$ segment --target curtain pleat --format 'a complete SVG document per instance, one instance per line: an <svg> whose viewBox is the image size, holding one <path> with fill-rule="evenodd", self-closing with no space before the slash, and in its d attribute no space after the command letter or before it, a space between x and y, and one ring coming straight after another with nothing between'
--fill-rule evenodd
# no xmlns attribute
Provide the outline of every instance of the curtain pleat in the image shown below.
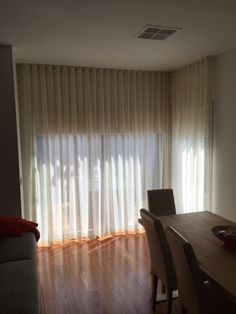
<svg viewBox="0 0 236 314"><path fill-rule="evenodd" d="M37 65L19 65L17 69L18 77L22 155L23 162L24 218L38 221L41 232L41 244L49 244L74 239L103 237L118 233L137 232L140 228L138 218L140 208L147 206L146 197L147 189L159 188L170 185L170 175L169 171L170 157L168 152L171 127L170 122L170 73L81 68Z"/></svg>
<svg viewBox="0 0 236 314"><path fill-rule="evenodd" d="M111 70L45 66L26 65L24 66L18 66L18 73L27 72L32 85L30 96L32 109L34 110L34 118L38 132L42 134L51 134L60 132L62 129L64 133L99 133L103 134L120 133L134 133L138 131L147 133L155 131L161 132L166 129L166 115L169 104L169 73L146 72Z"/></svg>
<svg viewBox="0 0 236 314"><path fill-rule="evenodd" d="M179 212L183 213L202 210L210 210L211 186L211 112L211 82L210 78L211 68L211 63L207 57L195 63L179 69L173 72L171 89L172 103L172 183L175 193L176 204Z"/></svg>
<svg viewBox="0 0 236 314"><path fill-rule="evenodd" d="M17 69L19 94L24 203L23 214L25 218L37 221L41 232L41 244L50 244L75 239L104 237L120 233L136 232L140 230L138 219L140 208L147 207L146 190L173 186L177 213L210 209L211 189L211 130L212 122L210 64L208 58L169 73L157 72L100 69L36 65L18 65Z"/></svg>

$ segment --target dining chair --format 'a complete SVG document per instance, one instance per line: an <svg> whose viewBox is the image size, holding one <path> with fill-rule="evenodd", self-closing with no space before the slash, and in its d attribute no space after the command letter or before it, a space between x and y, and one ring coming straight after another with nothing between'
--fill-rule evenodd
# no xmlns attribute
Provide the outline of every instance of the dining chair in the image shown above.
<svg viewBox="0 0 236 314"><path fill-rule="evenodd" d="M172 306L172 299L173 293L177 288L176 278L169 248L166 238L164 230L162 224L158 218L151 213L145 209L141 209L140 213L147 238L150 253L151 261L152 287L152 309L156 308L155 307L157 294L158 282L158 278L165 285L167 292L167 313L171 314Z"/></svg>
<svg viewBox="0 0 236 314"><path fill-rule="evenodd" d="M228 299L214 286L207 281L204 281L203 274L200 269L195 253L190 243L182 237L182 235L172 227L170 225L167 229L167 239L169 243L172 257L176 273L178 287L179 301L182 307L182 314L221 314L225 313L230 314L236 313L236 306Z"/></svg>
<svg viewBox="0 0 236 314"><path fill-rule="evenodd" d="M176 210L175 205L173 190L169 188L167 189L159 189L149 190L147 191L148 203L148 208L150 212L157 216L169 215L176 214Z"/></svg>

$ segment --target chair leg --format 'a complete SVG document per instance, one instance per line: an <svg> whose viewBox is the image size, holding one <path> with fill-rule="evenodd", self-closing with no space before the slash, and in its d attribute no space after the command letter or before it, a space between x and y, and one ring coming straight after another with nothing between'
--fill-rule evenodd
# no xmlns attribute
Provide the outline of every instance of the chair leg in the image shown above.
<svg viewBox="0 0 236 314"><path fill-rule="evenodd" d="M157 292L158 282L158 277L154 274L152 274L152 307L153 311L155 309L156 301Z"/></svg>
<svg viewBox="0 0 236 314"><path fill-rule="evenodd" d="M172 313L172 290L169 290L167 287L167 313L170 314Z"/></svg>
<svg viewBox="0 0 236 314"><path fill-rule="evenodd" d="M161 293L166 293L166 288L164 284L162 282L161 284Z"/></svg>

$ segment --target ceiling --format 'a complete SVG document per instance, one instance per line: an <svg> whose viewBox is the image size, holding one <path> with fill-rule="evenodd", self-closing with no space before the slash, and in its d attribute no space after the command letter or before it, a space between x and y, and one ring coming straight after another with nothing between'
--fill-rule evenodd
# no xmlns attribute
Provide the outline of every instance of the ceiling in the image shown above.
<svg viewBox="0 0 236 314"><path fill-rule="evenodd" d="M65 65L73 65L77 66L151 70L171 70L192 62L205 56L218 54L236 48L236 0L120 0L1 0L0 19L0 43L13 45L16 62L21 63L35 63ZM147 24L162 26L177 27L182 29L163 41L140 39L133 37Z"/></svg>

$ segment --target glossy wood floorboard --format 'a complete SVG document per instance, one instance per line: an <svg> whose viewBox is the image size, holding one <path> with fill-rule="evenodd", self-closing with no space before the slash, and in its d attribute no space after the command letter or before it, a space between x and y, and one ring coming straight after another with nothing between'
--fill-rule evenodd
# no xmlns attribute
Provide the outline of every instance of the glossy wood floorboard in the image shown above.
<svg viewBox="0 0 236 314"><path fill-rule="evenodd" d="M76 314L105 313L110 314L131 313L157 313L162 314L166 313L165 303L157 304L154 312L152 312L150 303L151 289L150 267L149 254L145 236L143 233L138 235L118 236L102 241L97 240L86 242L72 243L61 246L55 246L48 248L38 248L38 268L39 288L40 310L40 314ZM173 307L173 314L181 314L178 302L179 301L175 299Z"/></svg>

